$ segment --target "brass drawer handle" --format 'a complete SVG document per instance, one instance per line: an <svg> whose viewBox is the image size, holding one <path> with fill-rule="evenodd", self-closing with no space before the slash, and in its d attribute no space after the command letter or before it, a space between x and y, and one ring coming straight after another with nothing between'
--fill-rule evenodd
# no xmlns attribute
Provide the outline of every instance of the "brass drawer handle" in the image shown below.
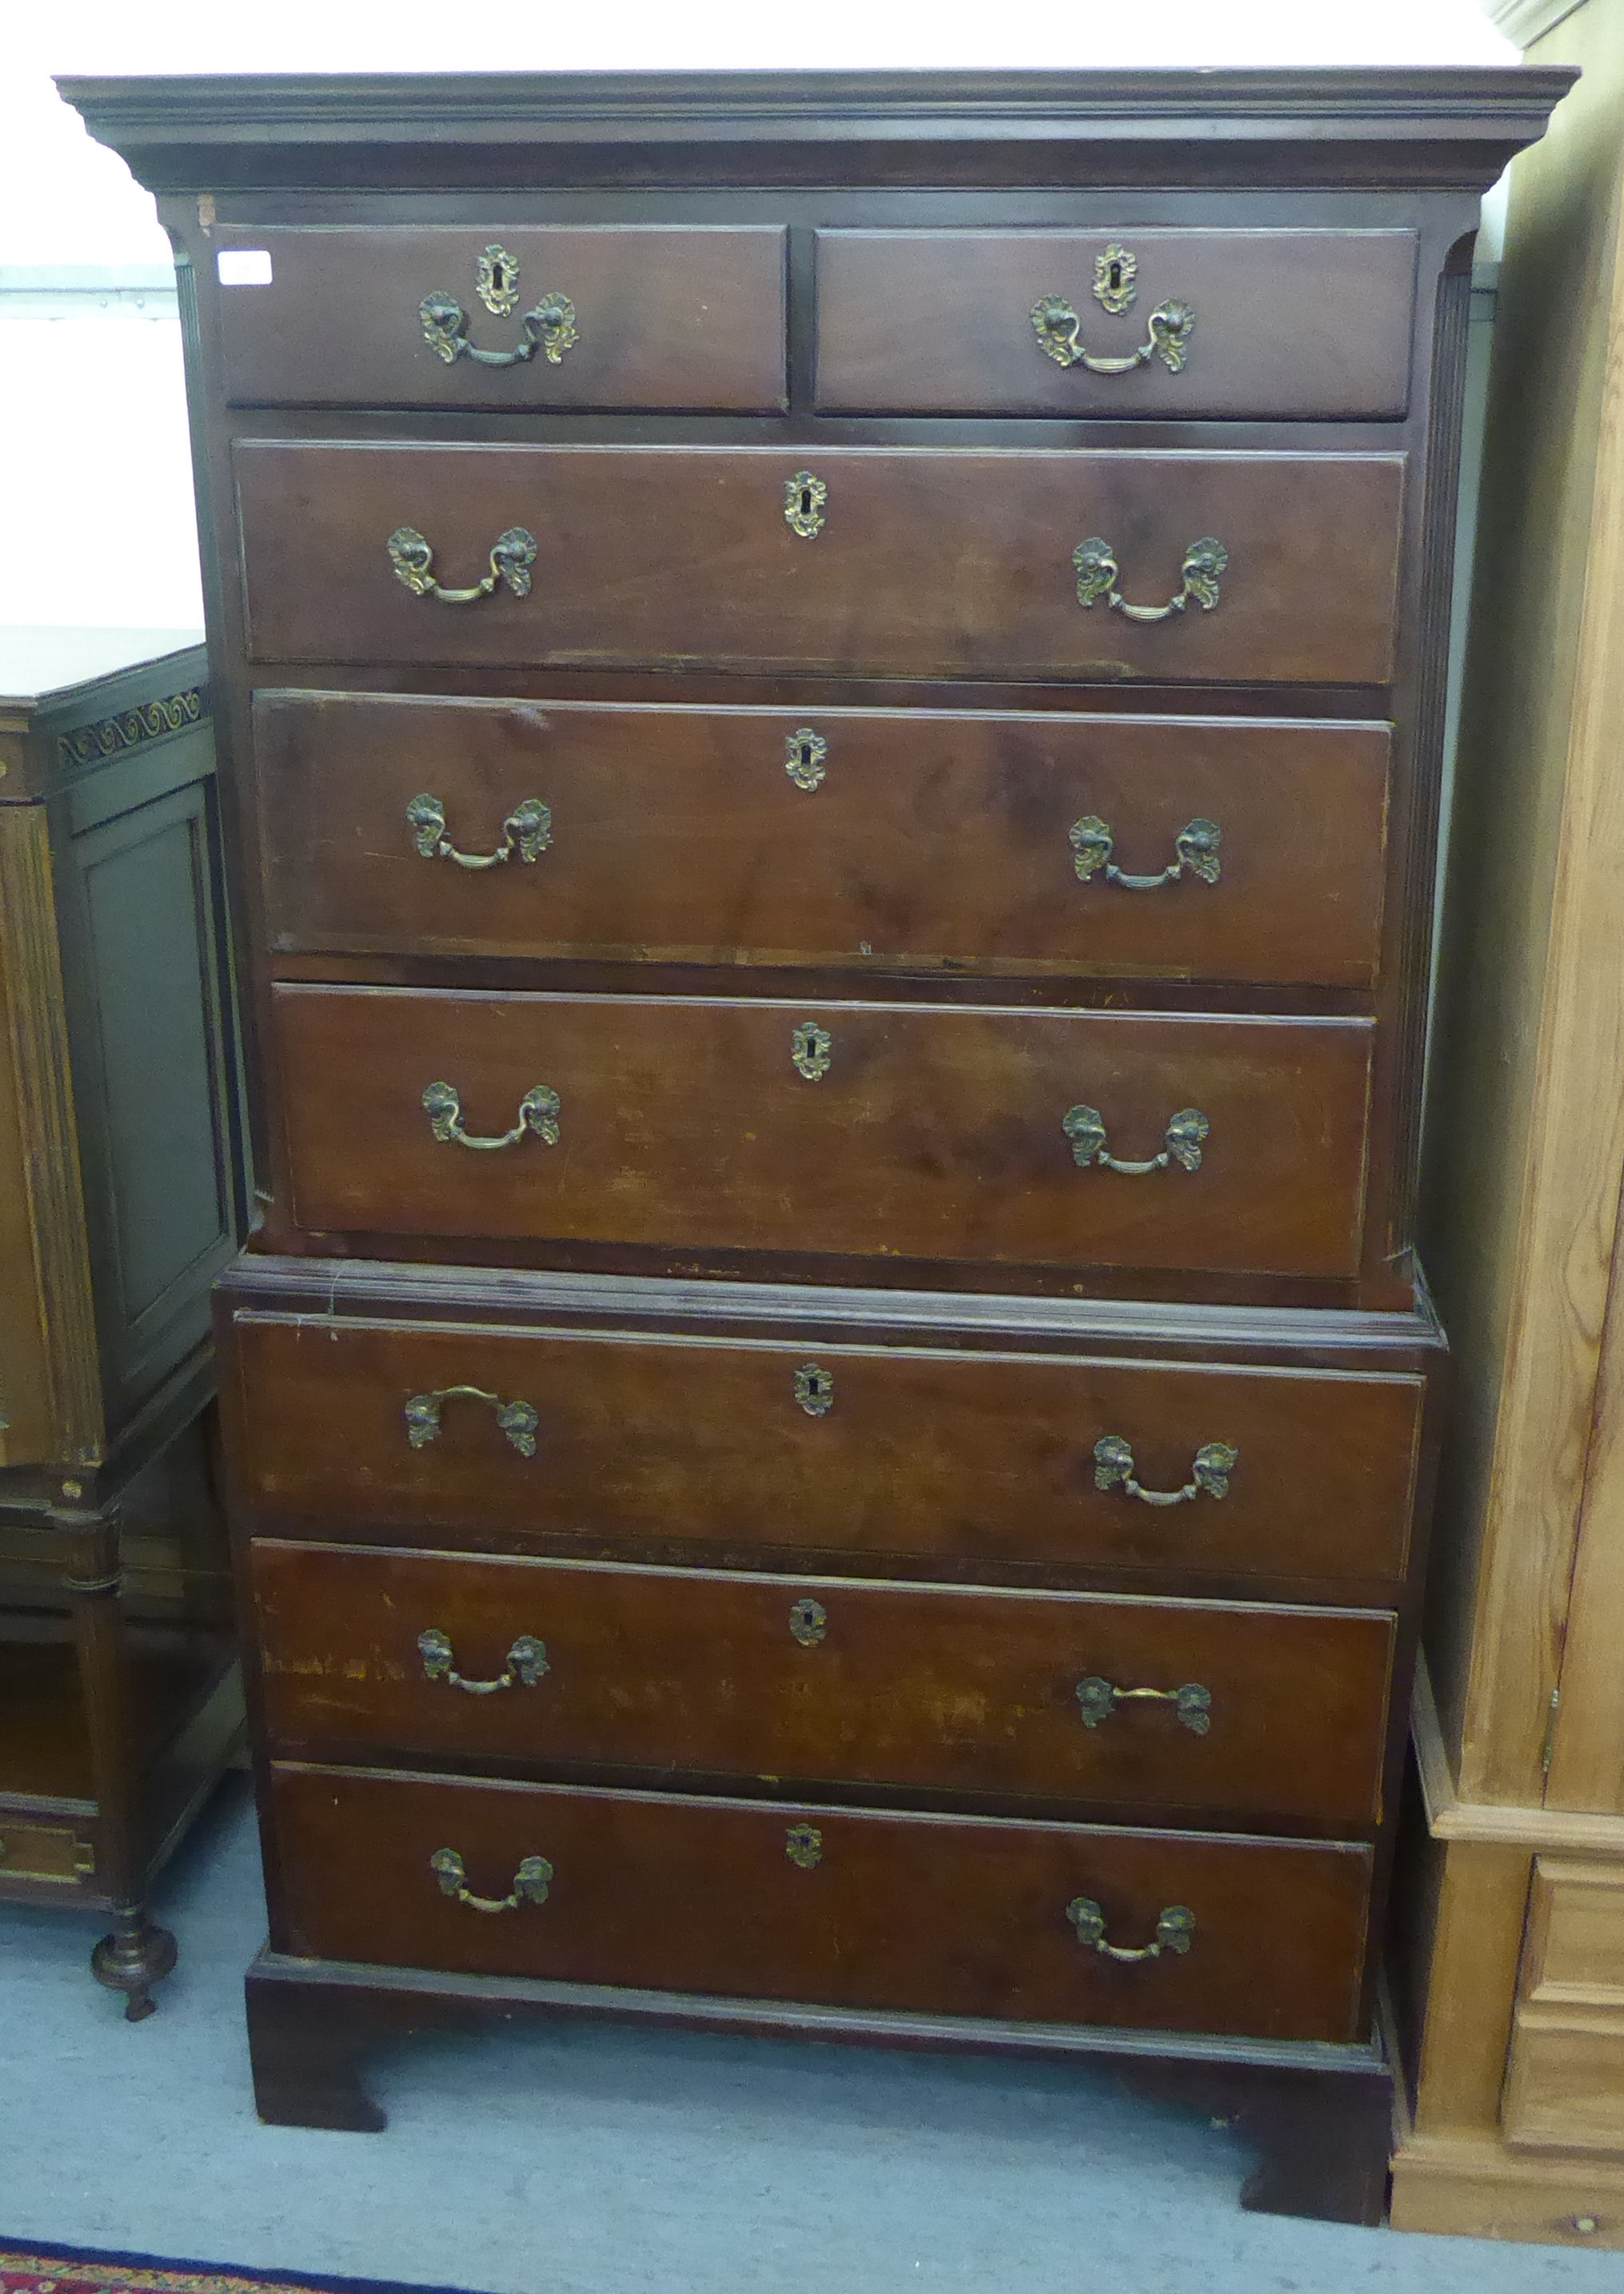
<svg viewBox="0 0 1624 2294"><path fill-rule="evenodd" d="M406 809L406 820L412 832L418 853L426 859L446 858L465 870L483 871L507 862L516 850L522 863L532 864L552 844L550 808L537 799L525 799L504 819L502 842L492 852L483 855L465 854L454 845L446 832L446 816L442 800L426 793L411 799Z"/></svg>
<svg viewBox="0 0 1624 2294"><path fill-rule="evenodd" d="M431 597L445 604L467 604L489 596L503 582L516 598L528 596L532 586L531 569L539 552L534 536L521 527L504 532L491 549L488 573L474 586L462 589L443 588L433 573L433 548L418 530L402 526L388 538L387 549L395 576L416 596Z"/></svg>
<svg viewBox="0 0 1624 2294"><path fill-rule="evenodd" d="M504 1672L492 1679L470 1680L457 1670L451 1639L440 1630L430 1627L418 1636L418 1646L426 1680L443 1682L472 1696L483 1696L520 1686L534 1687L549 1669L544 1643L532 1635L518 1636L508 1653Z"/></svg>
<svg viewBox="0 0 1624 2294"><path fill-rule="evenodd" d="M1106 882L1131 891L1148 891L1175 882L1187 873L1208 885L1220 882L1222 833L1217 824L1204 818L1193 819L1179 831L1174 841L1175 860L1157 873L1145 875L1121 871L1113 859L1114 839L1108 825L1097 816L1087 816L1074 824L1068 833L1074 853L1075 873L1084 883L1103 867Z"/></svg>
<svg viewBox="0 0 1624 2294"><path fill-rule="evenodd" d="M1116 587L1120 572L1112 545L1096 535L1083 541L1073 553L1078 601L1090 611L1099 598L1105 597L1108 607L1136 622L1159 622L1185 610L1192 597L1203 610L1212 611L1220 602L1220 580L1229 565L1229 552L1216 538L1206 537L1190 544L1181 565L1181 589L1167 604L1154 607L1129 604Z"/></svg>
<svg viewBox="0 0 1624 2294"><path fill-rule="evenodd" d="M521 339L508 350L490 350L478 347L467 338L468 314L464 306L444 290L433 290L420 301L419 316L426 342L448 366L464 356L475 364L493 368L506 368L531 362L539 348L548 363L556 366L579 340L576 310L569 297L559 291L547 292L520 320ZM494 301L481 289L486 306L498 315L508 315L517 304L517 264L499 248L489 248L482 259L482 271L493 256L511 266L513 290Z"/></svg>
<svg viewBox="0 0 1624 2294"><path fill-rule="evenodd" d="M410 1445L418 1450L438 1439L442 1430L442 1415L444 1403L451 1399L471 1399L493 1408L499 1429L520 1455L530 1459L536 1452L540 1415L532 1404L520 1400L505 1402L497 1395L470 1385L459 1385L411 1396L402 1409Z"/></svg>
<svg viewBox="0 0 1624 2294"><path fill-rule="evenodd" d="M1133 372L1158 355L1171 373L1179 373L1186 365L1196 314L1189 305L1171 298L1150 312L1146 340L1129 354L1100 357L1087 351L1079 340L1082 321L1074 307L1060 296L1046 296L1035 307L1030 317L1037 341L1043 353L1065 369L1079 365L1094 375L1115 376Z"/></svg>
<svg viewBox="0 0 1624 2294"><path fill-rule="evenodd" d="M1202 1167L1202 1144L1210 1134L1209 1121L1198 1109L1184 1109L1173 1115L1165 1127L1164 1150L1153 1158L1141 1160L1120 1159L1108 1151L1104 1121L1098 1110L1081 1104L1069 1109L1062 1119L1062 1127L1072 1146L1075 1160L1081 1167L1095 1166L1129 1175L1142 1175L1163 1170L1173 1164L1192 1174Z"/></svg>
<svg viewBox="0 0 1624 2294"><path fill-rule="evenodd" d="M482 1897L467 1887L465 1862L455 1851L444 1849L434 1851L428 1861L443 1894L481 1913L495 1914L520 1908L524 1904L540 1905L547 1901L555 1869L544 1857L527 1856L518 1865L510 1892L501 1899Z"/></svg>
<svg viewBox="0 0 1624 2294"><path fill-rule="evenodd" d="M1127 1441L1108 1433L1094 1444L1096 1487L1104 1492L1120 1488L1130 1497L1154 1507L1167 1507L1193 1501L1201 1493L1218 1501L1228 1496L1230 1476L1238 1463L1238 1451L1222 1441L1206 1444L1195 1452L1190 1480L1174 1492L1146 1489L1135 1479L1133 1453Z"/></svg>
<svg viewBox="0 0 1624 2294"><path fill-rule="evenodd" d="M459 1096L453 1086L438 1080L425 1089L421 1102L429 1117L434 1139L443 1143L456 1143L475 1151L491 1151L518 1144L530 1131L549 1147L558 1144L561 1102L557 1094L543 1085L531 1087L521 1102L516 1124L503 1135L488 1137L468 1135L463 1127Z"/></svg>
<svg viewBox="0 0 1624 2294"><path fill-rule="evenodd" d="M1165 1908L1158 1917L1155 1940L1145 1948L1131 1948L1114 1946L1106 1940L1106 1922L1100 1906L1092 1899L1078 1896L1067 1907L1067 1916L1073 1925L1079 1942L1117 1962L1130 1963L1157 1959L1165 1954L1183 1955L1190 1951L1196 1924L1193 1914L1181 1905Z"/></svg>
<svg viewBox="0 0 1624 2294"><path fill-rule="evenodd" d="M1092 1730L1110 1717L1118 1704L1128 1701L1153 1701L1172 1704L1176 1707L1176 1718L1190 1732L1205 1736L1211 1729L1212 1693L1202 1684L1190 1683L1174 1689L1161 1690L1144 1688L1123 1688L1098 1676L1086 1678L1076 1685L1076 1693L1084 1727Z"/></svg>

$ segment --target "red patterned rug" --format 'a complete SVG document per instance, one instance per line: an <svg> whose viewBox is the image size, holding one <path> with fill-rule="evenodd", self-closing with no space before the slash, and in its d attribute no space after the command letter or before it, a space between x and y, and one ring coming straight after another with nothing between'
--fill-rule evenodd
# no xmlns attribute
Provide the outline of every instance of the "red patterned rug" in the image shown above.
<svg viewBox="0 0 1624 2294"><path fill-rule="evenodd" d="M408 2288L390 2282L296 2274L235 2270L205 2263L0 2241L0 2294L454 2294L454 2290Z"/></svg>

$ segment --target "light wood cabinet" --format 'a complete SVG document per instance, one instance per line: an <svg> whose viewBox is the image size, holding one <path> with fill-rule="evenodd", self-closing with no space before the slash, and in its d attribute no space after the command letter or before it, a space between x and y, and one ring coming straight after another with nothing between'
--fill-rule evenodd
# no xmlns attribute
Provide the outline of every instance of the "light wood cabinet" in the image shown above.
<svg viewBox="0 0 1624 2294"><path fill-rule="evenodd" d="M1484 484L1429 1121L1425 1257L1456 1350L1456 1379L1413 1731L1428 1822L1414 1850L1397 1954L1413 2075L1413 2115L1394 2159L1395 2226L1624 2247L1624 1308L1620 1204L1624 1169L1624 786L1617 749L1624 676L1624 0L1585 0L1575 9L1521 1L1497 12L1539 63L1579 64L1584 75L1542 142L1514 162L1487 430Z"/></svg>

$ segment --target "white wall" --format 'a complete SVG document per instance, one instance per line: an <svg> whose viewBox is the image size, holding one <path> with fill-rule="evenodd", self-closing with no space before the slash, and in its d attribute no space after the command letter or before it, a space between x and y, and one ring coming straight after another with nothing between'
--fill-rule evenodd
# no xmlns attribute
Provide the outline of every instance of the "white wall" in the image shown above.
<svg viewBox="0 0 1624 2294"><path fill-rule="evenodd" d="M52 88L50 73L980 66L1432 64L1514 61L1515 53L1473 0L1376 0L1339 7L1290 0L820 0L816 34L758 0L708 0L678 10L666 0L622 0L615 6L457 8L443 0L285 0L248 9L239 0L64 0L52 8L11 0L0 29L0 448L4 457L6 534L0 557L0 623L185 629L201 622L177 322L160 280L169 252L150 202L116 157L94 146Z"/></svg>

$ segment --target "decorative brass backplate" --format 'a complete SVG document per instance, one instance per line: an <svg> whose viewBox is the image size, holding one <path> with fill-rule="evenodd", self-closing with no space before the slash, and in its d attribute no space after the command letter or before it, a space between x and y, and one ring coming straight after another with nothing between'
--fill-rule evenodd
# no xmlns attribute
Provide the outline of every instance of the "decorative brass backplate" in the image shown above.
<svg viewBox="0 0 1624 2294"><path fill-rule="evenodd" d="M823 530L828 494L826 484L804 468L786 481L784 491L784 517L792 531L802 538L816 538Z"/></svg>
<svg viewBox="0 0 1624 2294"><path fill-rule="evenodd" d="M818 1645L826 1638L827 1613L820 1603L811 1598L804 1598L793 1602L789 1613L789 1628L792 1638L802 1647L809 1647Z"/></svg>
<svg viewBox="0 0 1624 2294"><path fill-rule="evenodd" d="M792 1060L798 1072L807 1080L819 1080L828 1072L832 1055L832 1038L824 1030L811 1021L805 1021L794 1029L792 1038Z"/></svg>
<svg viewBox="0 0 1624 2294"><path fill-rule="evenodd" d="M1222 832L1216 824L1202 818L1191 820L1174 839L1175 860L1154 874L1134 874L1121 870L1113 860L1114 837L1107 822L1090 814L1074 824L1068 832L1076 877L1084 883L1102 868L1107 882L1125 889L1145 891L1174 882L1187 873L1210 886L1220 881Z"/></svg>
<svg viewBox="0 0 1624 2294"><path fill-rule="evenodd" d="M443 1143L455 1143L476 1151L493 1151L511 1147L523 1140L527 1132L535 1134L546 1146L556 1146L560 1135L561 1103L558 1094L545 1086L532 1086L522 1100L515 1125L504 1135L488 1137L468 1135L463 1127L459 1097L453 1086L437 1080L424 1090L421 1102L429 1117L434 1139Z"/></svg>
<svg viewBox="0 0 1624 2294"><path fill-rule="evenodd" d="M1082 541L1073 554L1078 600L1088 610L1103 596L1108 606L1133 622L1156 622L1184 611L1192 598L1205 610L1212 610L1220 603L1220 581L1230 562L1226 547L1214 537L1205 537L1190 544L1181 565L1181 590L1165 606L1146 606L1129 604L1118 590L1119 569L1112 544L1097 535Z"/></svg>
<svg viewBox="0 0 1624 2294"><path fill-rule="evenodd" d="M1177 1720L1193 1734L1203 1735L1210 1732L1212 1694L1204 1685L1191 1683L1170 1690L1119 1688L1101 1677L1090 1676L1078 1682L1076 1692L1084 1726L1092 1730L1110 1717L1118 1704L1132 1701L1167 1703L1175 1706Z"/></svg>
<svg viewBox="0 0 1624 2294"><path fill-rule="evenodd" d="M799 1407L809 1416L823 1417L832 1408L834 1394L834 1383L832 1374L814 1362L798 1367L793 1375L794 1398Z"/></svg>
<svg viewBox="0 0 1624 2294"><path fill-rule="evenodd" d="M411 1447L420 1449L439 1438L443 1404L452 1399L470 1399L493 1408L499 1429L520 1455L528 1458L535 1456L540 1415L532 1404L523 1401L502 1401L499 1395L470 1385L460 1385L414 1395L405 1403L403 1412Z"/></svg>
<svg viewBox="0 0 1624 2294"><path fill-rule="evenodd" d="M519 265L516 258L498 243L491 243L483 249L476 264L476 288L481 301L493 316L506 316L516 308L519 299Z"/></svg>
<svg viewBox="0 0 1624 2294"><path fill-rule="evenodd" d="M518 1866L510 1892L502 1899L481 1897L467 1888L465 1863L456 1851L443 1849L433 1853L428 1862L443 1894L480 1913L498 1913L518 1909L525 1904L538 1906L546 1903L555 1872L552 1864L540 1856L526 1856Z"/></svg>
<svg viewBox="0 0 1624 2294"><path fill-rule="evenodd" d="M446 816L442 800L425 793L411 799L405 810L418 853L423 858L449 859L465 870L483 871L508 861L516 850L523 863L534 863L552 842L550 809L538 799L525 799L504 819L502 842L491 853L482 855L465 854L455 846L446 833Z"/></svg>
<svg viewBox="0 0 1624 2294"><path fill-rule="evenodd" d="M443 589L433 573L433 548L416 529L402 527L393 533L386 546L394 574L414 595L432 598L445 604L467 604L490 596L503 583L516 598L528 596L532 586L531 569L539 553L535 537L524 528L504 531L491 549L488 572L475 586L460 589Z"/></svg>
<svg viewBox="0 0 1624 2294"><path fill-rule="evenodd" d="M1043 297L1034 308L1030 317L1037 343L1045 354L1064 368L1078 366L1097 376L1117 376L1133 372L1158 356L1170 372L1176 374L1184 370L1196 317L1191 306L1173 299L1158 305L1149 316L1147 338L1129 354L1104 355L1089 352L1081 342L1082 319L1073 305L1058 295Z"/></svg>
<svg viewBox="0 0 1624 2294"><path fill-rule="evenodd" d="M825 739L810 728L802 728L790 733L785 739L785 769L788 776L798 787L808 793L816 789L824 778L828 744Z"/></svg>
<svg viewBox="0 0 1624 2294"><path fill-rule="evenodd" d="M1142 1175L1163 1170L1173 1164L1192 1174L1202 1165L1202 1143L1209 1135L1210 1124L1200 1110L1181 1109L1170 1119L1165 1133L1165 1148L1155 1157L1141 1160L1120 1159L1108 1151L1104 1119L1097 1109L1081 1104L1069 1109L1062 1119L1062 1129L1071 1143L1076 1162L1081 1167L1093 1166L1129 1175Z"/></svg>
<svg viewBox="0 0 1624 2294"><path fill-rule="evenodd" d="M1135 1477L1133 1454L1129 1443L1114 1434L1100 1437L1094 1445L1096 1487L1102 1491L1122 1490L1126 1495L1150 1506L1165 1507L1192 1501L1201 1494L1221 1501L1229 1493L1230 1477L1238 1464L1238 1452L1224 1442L1205 1444L1195 1454L1190 1480L1175 1491L1158 1491L1144 1488Z"/></svg>
<svg viewBox="0 0 1624 2294"><path fill-rule="evenodd" d="M549 1669L544 1643L532 1635L518 1636L508 1652L504 1672L493 1678L472 1680L457 1671L451 1639L437 1628L429 1628L419 1633L417 1644L426 1680L442 1682L472 1695L483 1696L516 1687L534 1687Z"/></svg>
<svg viewBox="0 0 1624 2294"><path fill-rule="evenodd" d="M1128 1963L1156 1959L1166 1954L1181 1956L1190 1951L1196 1926L1194 1916L1186 1907L1175 1906L1165 1908L1158 1917L1155 1941L1138 1949L1115 1946L1107 1941L1105 1916L1096 1900L1079 1896L1068 1904L1066 1916L1073 1925L1080 1943L1115 1961Z"/></svg>
<svg viewBox="0 0 1624 2294"><path fill-rule="evenodd" d="M800 1869L808 1870L816 1867L821 1861L823 1851L823 1837L820 1828L807 1823L801 1823L789 1828L786 1835L785 1851L788 1859Z"/></svg>
<svg viewBox="0 0 1624 2294"><path fill-rule="evenodd" d="M1112 242L1095 259L1095 279L1091 291L1103 310L1110 315L1122 315L1136 298L1137 257L1119 243Z"/></svg>

